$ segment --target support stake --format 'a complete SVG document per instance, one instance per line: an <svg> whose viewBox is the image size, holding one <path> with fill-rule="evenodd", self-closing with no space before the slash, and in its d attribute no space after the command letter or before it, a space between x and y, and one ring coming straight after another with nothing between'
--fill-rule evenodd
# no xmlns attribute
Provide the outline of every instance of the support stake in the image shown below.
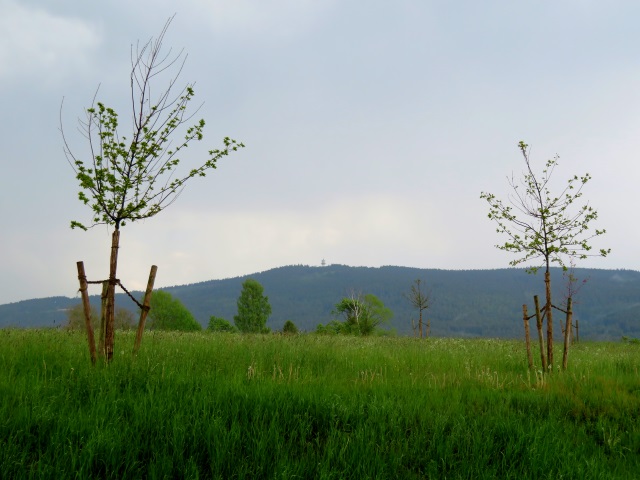
<svg viewBox="0 0 640 480"><path fill-rule="evenodd" d="M571 340L572 326L572 299L570 296L567 300L566 322L564 339L563 362L562 366L563 370L567 370L569 344Z"/></svg>
<svg viewBox="0 0 640 480"><path fill-rule="evenodd" d="M80 289L82 300L85 317L85 323L90 355L92 364L95 365L96 361L96 349L93 329L91 323L91 309L88 294L88 286L83 263L84 262L80 261L77 264L78 277L80 285Z"/></svg>
<svg viewBox="0 0 640 480"><path fill-rule="evenodd" d="M105 346L106 320L107 292L108 294L108 281L102 281L101 306L101 310L100 331L98 347L100 357L105 357L106 350Z"/></svg>
<svg viewBox="0 0 640 480"><path fill-rule="evenodd" d="M547 359L545 355L544 338L542 329L543 325L540 309L538 295L534 296L535 312L538 334L540 347L541 361L543 373L547 373Z"/></svg>
<svg viewBox="0 0 640 480"><path fill-rule="evenodd" d="M134 354L138 354L137 353L140 347L141 342L146 320L148 313L150 309L150 302L156 275L157 271L157 266L153 265L151 268L142 308L138 325L134 347Z"/></svg>
<svg viewBox="0 0 640 480"><path fill-rule="evenodd" d="M534 370L534 367L532 355L530 337L529 318L526 304L522 304L523 313L523 317L525 333L526 348L528 364L530 370Z"/></svg>

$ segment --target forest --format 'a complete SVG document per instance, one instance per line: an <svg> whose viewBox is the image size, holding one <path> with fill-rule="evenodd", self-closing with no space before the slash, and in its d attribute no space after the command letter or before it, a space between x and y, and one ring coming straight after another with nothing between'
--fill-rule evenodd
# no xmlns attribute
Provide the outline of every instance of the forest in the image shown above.
<svg viewBox="0 0 640 480"><path fill-rule="evenodd" d="M394 314L386 329L399 335L413 335L411 320L417 320L417 314L406 297L414 281L419 278L430 294L432 306L423 313L430 322L432 336L470 338L523 338L522 304L527 304L532 309L534 295L544 296L543 274L527 274L524 269L458 270L424 269L394 266L372 267L355 267L335 264L326 266L291 265L240 277L162 288L181 301L205 328L212 316L232 321L237 311L237 300L244 280L251 277L261 283L273 309L267 325L272 331L279 331L289 319L302 331L315 331L317 325L335 319L333 312L340 299L352 293L376 295ZM580 340L619 340L623 337L640 338L640 272L624 270L584 269L577 268L573 273L580 288L574 298L575 317L578 321ZM65 323L67 309L81 302L79 298L53 297L0 305L0 327L58 327ZM564 300L568 283L567 273L558 268L552 270L555 303L560 306ZM123 295L118 295L117 306L133 309L133 303ZM100 299L94 294L90 299L96 306ZM561 332L558 316L556 334Z"/></svg>

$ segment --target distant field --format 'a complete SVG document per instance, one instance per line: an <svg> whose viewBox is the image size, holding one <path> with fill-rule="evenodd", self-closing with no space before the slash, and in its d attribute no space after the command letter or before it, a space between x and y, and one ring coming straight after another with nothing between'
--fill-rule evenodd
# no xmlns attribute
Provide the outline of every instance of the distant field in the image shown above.
<svg viewBox="0 0 640 480"><path fill-rule="evenodd" d="M114 363L91 367L85 336L56 330L0 330L0 478L324 478L330 479L519 478L631 479L640 476L640 345L633 343L582 343L571 349L568 372L528 372L523 344L517 341L390 338L209 334L146 333L138 358L132 358L133 335L118 332Z"/></svg>

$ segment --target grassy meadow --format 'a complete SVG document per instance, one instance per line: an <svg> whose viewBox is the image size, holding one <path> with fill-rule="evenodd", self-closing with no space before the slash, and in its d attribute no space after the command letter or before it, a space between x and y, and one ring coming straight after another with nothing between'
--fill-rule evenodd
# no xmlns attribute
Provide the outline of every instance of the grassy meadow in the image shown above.
<svg viewBox="0 0 640 480"><path fill-rule="evenodd" d="M91 367L85 335L57 330L0 330L0 478L122 478L311 479L525 478L640 479L640 345L630 342L577 344L570 352L568 372L528 372L523 341L391 338L302 335L292 336L146 332L139 356L132 358L133 333L117 333L114 362Z"/></svg>

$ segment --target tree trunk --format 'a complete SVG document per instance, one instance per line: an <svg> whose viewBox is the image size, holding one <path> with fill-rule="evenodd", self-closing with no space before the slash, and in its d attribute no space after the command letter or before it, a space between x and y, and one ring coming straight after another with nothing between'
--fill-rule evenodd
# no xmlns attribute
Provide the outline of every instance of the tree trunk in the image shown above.
<svg viewBox="0 0 640 480"><path fill-rule="evenodd" d="M547 318L547 363L550 368L552 368L554 359L553 358L553 327L552 308L551 285L549 267L547 264L547 268L545 272L545 280L546 300L546 304L545 311Z"/></svg>
<svg viewBox="0 0 640 480"><path fill-rule="evenodd" d="M419 313L419 323L420 337L422 340L423 336L423 323L422 314L422 310L420 310Z"/></svg>
<svg viewBox="0 0 640 480"><path fill-rule="evenodd" d="M106 361L109 362L113 359L114 345L114 335L115 291L115 287L117 283L117 259L118 257L120 230L116 227L112 235L112 240L110 261L109 282L107 293L106 322L105 327L105 351Z"/></svg>

